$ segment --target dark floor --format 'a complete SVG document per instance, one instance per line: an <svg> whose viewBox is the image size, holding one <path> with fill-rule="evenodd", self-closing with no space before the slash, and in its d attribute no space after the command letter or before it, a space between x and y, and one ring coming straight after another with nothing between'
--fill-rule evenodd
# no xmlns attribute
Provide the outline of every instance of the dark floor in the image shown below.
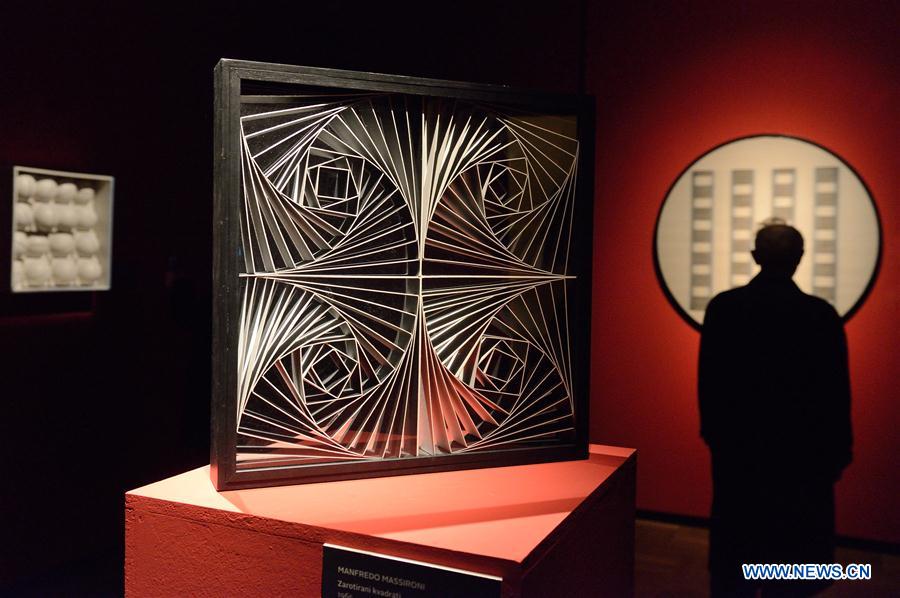
<svg viewBox="0 0 900 598"><path fill-rule="evenodd" d="M643 519L638 519L636 527L636 596L640 598L685 597L704 597L708 595L708 576L706 566L708 543L708 532L705 528ZM122 559L120 554L110 554L58 570L52 577L31 580L18 586L0 591L1 596L22 597L66 596L71 597L114 597L123 595ZM842 547L837 549L837 561L841 563L872 563L873 580L839 582L821 594L821 598L856 597L874 598L885 597L900 597L900 556Z"/></svg>
<svg viewBox="0 0 900 598"><path fill-rule="evenodd" d="M704 597L708 595L708 574L706 566L708 547L708 532L705 528L639 519L636 526L636 596L640 598L685 597ZM836 550L836 561L842 564L855 563L870 563L872 567L872 579L867 581L839 581L818 596L822 598L857 597L875 598L882 597L900 597L900 556L840 547Z"/></svg>

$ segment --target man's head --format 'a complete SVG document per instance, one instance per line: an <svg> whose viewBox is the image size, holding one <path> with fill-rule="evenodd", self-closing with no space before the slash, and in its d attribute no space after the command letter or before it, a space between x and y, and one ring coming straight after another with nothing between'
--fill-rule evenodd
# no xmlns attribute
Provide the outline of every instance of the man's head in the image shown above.
<svg viewBox="0 0 900 598"><path fill-rule="evenodd" d="M755 249L751 252L754 259L764 272L783 275L788 277L792 276L796 269L804 252L804 243L803 238L799 231L793 227L786 224L783 220L773 218L764 222L762 227L757 233L755 241Z"/></svg>

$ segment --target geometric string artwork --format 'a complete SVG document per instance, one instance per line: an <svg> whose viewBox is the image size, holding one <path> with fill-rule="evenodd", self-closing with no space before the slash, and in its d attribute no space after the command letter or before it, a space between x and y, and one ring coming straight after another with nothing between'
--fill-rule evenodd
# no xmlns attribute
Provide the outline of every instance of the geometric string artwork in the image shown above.
<svg viewBox="0 0 900 598"><path fill-rule="evenodd" d="M247 284L242 322L238 460L242 462L315 461L447 454L556 438L572 432L574 425L564 295L578 142L527 120L455 103L425 101L420 130L412 131L413 111L401 97L377 96L346 98L292 98L289 106L258 104L242 120L245 207L242 225ZM413 153L412 134L422 140L420 154Z"/></svg>
<svg viewBox="0 0 900 598"><path fill-rule="evenodd" d="M299 478L305 466L396 460L448 459L538 448L571 447L579 441L577 418L586 417L575 387L572 352L570 297L579 278L572 257L579 145L577 117L540 114L504 104L390 92L312 89L309 93L240 95L240 266L237 276L241 294L236 380L234 466L236 472L294 468Z"/></svg>

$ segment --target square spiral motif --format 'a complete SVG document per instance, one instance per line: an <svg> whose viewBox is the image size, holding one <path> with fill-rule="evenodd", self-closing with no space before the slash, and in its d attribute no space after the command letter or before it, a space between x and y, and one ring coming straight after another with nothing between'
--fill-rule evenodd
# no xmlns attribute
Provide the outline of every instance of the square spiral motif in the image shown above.
<svg viewBox="0 0 900 598"><path fill-rule="evenodd" d="M237 472L313 465L440 457L539 447L570 446L576 443L576 395L569 324L570 294L577 277L570 265L579 149L576 117L538 114L501 104L409 94L318 89L287 95L241 95L239 120L241 187L240 241L242 258L237 380L235 466Z"/></svg>

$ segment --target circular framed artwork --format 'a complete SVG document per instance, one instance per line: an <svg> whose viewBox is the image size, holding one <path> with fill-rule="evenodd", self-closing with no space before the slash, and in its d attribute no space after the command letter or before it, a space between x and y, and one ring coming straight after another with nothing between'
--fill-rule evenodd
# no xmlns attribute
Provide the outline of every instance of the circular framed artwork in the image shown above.
<svg viewBox="0 0 900 598"><path fill-rule="evenodd" d="M763 222L775 217L797 228L805 239L805 252L793 279L803 291L829 301L844 319L851 317L863 302L877 275L881 252L881 228L878 213L870 191L855 170L836 154L810 141L782 135L759 135L733 140L713 148L689 164L670 188L658 215L654 237L654 261L659 282L675 310L696 329L702 325L706 305L716 293L748 283L759 270L751 257L755 235Z"/></svg>

